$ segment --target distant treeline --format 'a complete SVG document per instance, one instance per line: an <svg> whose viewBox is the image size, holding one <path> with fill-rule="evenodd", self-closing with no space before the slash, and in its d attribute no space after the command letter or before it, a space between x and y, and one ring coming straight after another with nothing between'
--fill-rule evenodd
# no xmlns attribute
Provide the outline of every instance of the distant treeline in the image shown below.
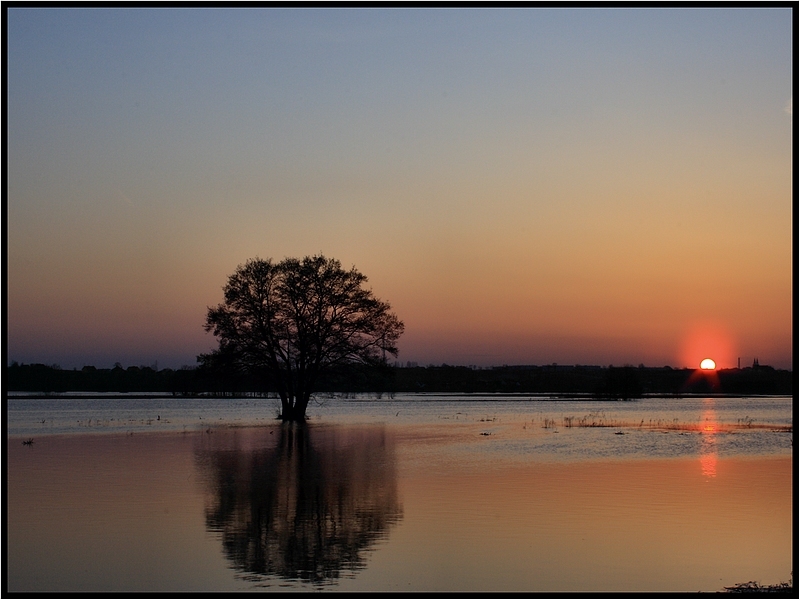
<svg viewBox="0 0 800 600"><path fill-rule="evenodd" d="M795 382L791 371L777 370L768 366L740 369L729 369L710 372L690 369L675 369L668 367L615 367L546 365L542 366L508 366L479 369L446 366L422 368L395 369L395 384L398 390L422 392L516 393L580 394L620 399L635 398L647 394L695 394L714 393L740 395L747 394L793 394Z"/></svg>
<svg viewBox="0 0 800 600"><path fill-rule="evenodd" d="M320 392L349 394L362 393L521 393L567 395L588 395L611 399L631 399L647 394L697 394L712 393L738 395L755 394L795 394L795 380L791 371L774 369L768 366L710 372L664 367L530 366L508 366L479 369L468 367L442 365L423 367L357 367L330 373L318 388ZM163 392L175 395L213 395L220 396L273 394L277 391L257 375L232 372L221 372L202 368L160 369L133 366L125 368L118 364L113 369L100 369L90 366L67 371L54 365L12 363L6 370L6 390L47 393L75 392Z"/></svg>

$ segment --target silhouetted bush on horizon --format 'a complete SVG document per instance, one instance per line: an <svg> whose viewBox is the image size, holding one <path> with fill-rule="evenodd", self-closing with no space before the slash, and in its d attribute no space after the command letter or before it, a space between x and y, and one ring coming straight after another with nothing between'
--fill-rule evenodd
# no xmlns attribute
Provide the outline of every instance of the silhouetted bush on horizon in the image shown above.
<svg viewBox="0 0 800 600"><path fill-rule="evenodd" d="M697 370L662 367L614 367L549 365L507 366L478 369L464 366L378 367L359 365L327 372L320 386L320 393L354 394L359 393L464 393L468 394L521 393L564 395L576 394L616 400L638 398L645 394L702 394L715 393L737 395L760 394L794 394L796 383L792 372L765 366L754 368L719 370L712 377L699 375ZM14 363L6 369L6 390L18 392L60 393L71 392L169 393L180 396L208 395L225 396L274 394L278 391L253 375L200 368L160 369L133 366L125 368L118 364L111 370L86 366L81 369L65 370L54 365Z"/></svg>

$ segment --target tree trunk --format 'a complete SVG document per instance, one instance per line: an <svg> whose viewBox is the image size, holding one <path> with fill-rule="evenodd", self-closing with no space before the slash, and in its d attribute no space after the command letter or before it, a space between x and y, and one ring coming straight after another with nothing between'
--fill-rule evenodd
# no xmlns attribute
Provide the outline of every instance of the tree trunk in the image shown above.
<svg viewBox="0 0 800 600"><path fill-rule="evenodd" d="M280 392L281 406L281 419L286 420L284 416L291 412L291 401L285 392Z"/></svg>
<svg viewBox="0 0 800 600"><path fill-rule="evenodd" d="M295 398L294 403L288 402L284 403L282 409L282 413L279 417L285 422L305 422L305 416L307 401L303 402L300 398Z"/></svg>
<svg viewBox="0 0 800 600"><path fill-rule="evenodd" d="M295 408L296 412L302 415L302 420L305 420L305 417L307 406L310 400L310 393L304 391L301 396L297 398L295 404Z"/></svg>

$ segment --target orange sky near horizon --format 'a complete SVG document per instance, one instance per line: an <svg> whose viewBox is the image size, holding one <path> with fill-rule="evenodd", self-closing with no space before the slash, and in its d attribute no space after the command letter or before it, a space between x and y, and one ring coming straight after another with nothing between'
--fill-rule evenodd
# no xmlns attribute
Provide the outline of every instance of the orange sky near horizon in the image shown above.
<svg viewBox="0 0 800 600"><path fill-rule="evenodd" d="M180 367L216 344L202 329L207 307L220 303L226 278L247 259L325 254L365 273L376 295L389 302L406 326L397 360L431 364L638 364L695 368L708 356L722 368L759 362L787 369L793 365L793 104L791 10L680 10L332 11L316 10L206 11L44 10L9 10L7 328L9 361L108 366L115 362Z"/></svg>

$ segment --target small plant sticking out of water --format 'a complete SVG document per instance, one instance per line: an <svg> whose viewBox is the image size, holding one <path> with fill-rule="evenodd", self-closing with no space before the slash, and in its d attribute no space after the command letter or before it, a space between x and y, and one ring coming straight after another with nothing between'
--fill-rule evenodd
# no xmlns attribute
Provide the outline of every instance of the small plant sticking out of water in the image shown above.
<svg viewBox="0 0 800 600"><path fill-rule="evenodd" d="M744 583L739 583L733 586L726 586L723 593L746 594L775 594L786 595L787 592L791 592L793 587L790 579L790 582L782 582L778 584L768 585L762 585L756 581L751 581Z"/></svg>
<svg viewBox="0 0 800 600"><path fill-rule="evenodd" d="M29 438L29 439L22 441L23 446L24 445L31 446L34 442L32 438Z"/></svg>
<svg viewBox="0 0 800 600"><path fill-rule="evenodd" d="M581 427L606 427L617 426L614 422L606 419L604 412L593 412L578 419L578 425Z"/></svg>
<svg viewBox="0 0 800 600"><path fill-rule="evenodd" d="M544 418L543 423L543 428L548 429L555 427L556 421L553 419Z"/></svg>
<svg viewBox="0 0 800 600"><path fill-rule="evenodd" d="M737 424L745 428L751 428L754 422L754 419L750 418L747 416L743 417L745 418L737 419Z"/></svg>

